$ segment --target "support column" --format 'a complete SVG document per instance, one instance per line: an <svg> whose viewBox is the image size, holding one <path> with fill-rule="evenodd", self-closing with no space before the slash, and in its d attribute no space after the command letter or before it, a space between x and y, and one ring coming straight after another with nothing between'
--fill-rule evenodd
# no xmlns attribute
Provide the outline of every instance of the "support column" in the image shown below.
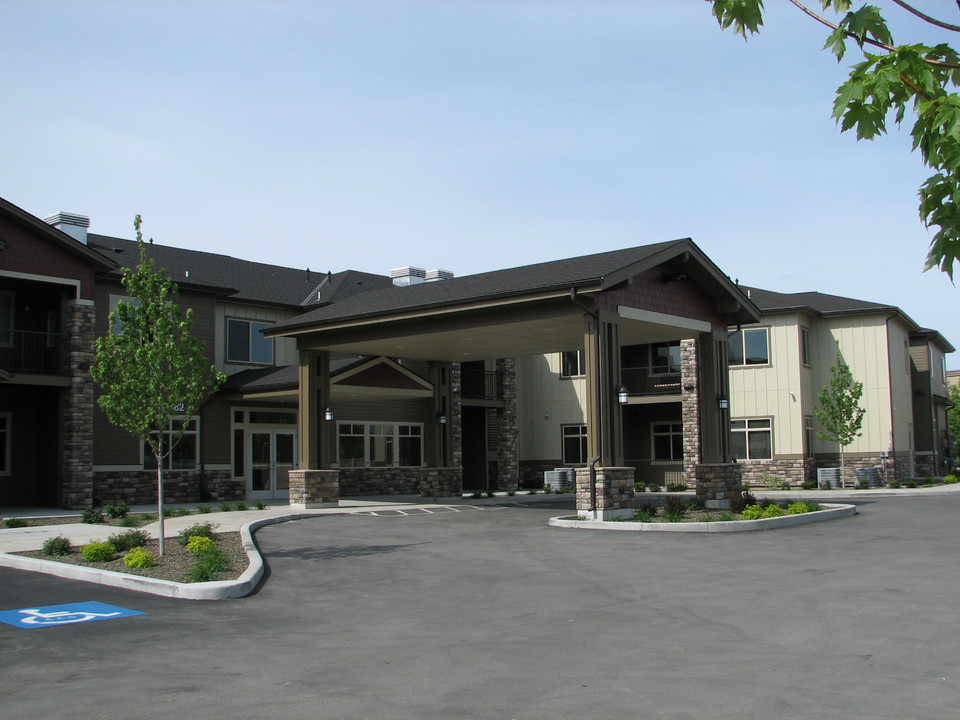
<svg viewBox="0 0 960 720"><path fill-rule="evenodd" d="M703 333L697 338L698 377L701 450L700 463L695 467L696 488L697 496L705 501L708 507L728 510L731 498L742 492L741 468L731 459L727 335L722 328L709 333Z"/></svg>
<svg viewBox="0 0 960 720"><path fill-rule="evenodd" d="M498 490L513 491L518 490L520 477L519 454L519 439L517 405L517 379L515 358L496 360L497 375L502 391L503 406L497 409L498 437L497 453L498 471Z"/></svg>
<svg viewBox="0 0 960 720"><path fill-rule="evenodd" d="M93 445L94 383L88 371L94 360L95 344L95 308L93 300L74 299L67 303L67 316L65 320L65 362L71 385L64 395L63 408L64 415L61 486L59 502L62 507L69 509L84 509L93 505L95 492L93 485Z"/></svg>
<svg viewBox="0 0 960 720"><path fill-rule="evenodd" d="M305 508L337 506L339 499L339 471L330 468L333 456L332 448L335 441L335 421L325 420L325 411L330 405L330 356L328 351L301 350L299 358L299 401L298 416L299 468L289 473L289 494L291 507Z"/></svg>
<svg viewBox="0 0 960 720"><path fill-rule="evenodd" d="M681 340L681 410L683 441L683 467L684 481L688 488L696 486L695 468L701 460L700 395L697 343L694 339Z"/></svg>
<svg viewBox="0 0 960 720"><path fill-rule="evenodd" d="M620 378L619 318L615 313L601 311L596 319L589 315L585 316L586 328L584 340L587 412L588 455L591 459L600 457L600 465L607 467L622 467L624 462L622 426L622 409L618 401Z"/></svg>
<svg viewBox="0 0 960 720"><path fill-rule="evenodd" d="M632 519L634 514L635 470L631 467L597 467L594 476L590 467L578 467L576 471L576 500L577 514L591 520ZM591 503L595 497L597 505L591 509ZM591 492L591 480L593 480L593 492Z"/></svg>

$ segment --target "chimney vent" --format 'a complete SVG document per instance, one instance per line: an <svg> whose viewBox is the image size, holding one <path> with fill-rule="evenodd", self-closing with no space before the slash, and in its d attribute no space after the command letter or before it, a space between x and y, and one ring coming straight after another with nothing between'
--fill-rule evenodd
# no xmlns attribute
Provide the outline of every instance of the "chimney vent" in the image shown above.
<svg viewBox="0 0 960 720"><path fill-rule="evenodd" d="M406 286L424 283L426 276L426 271L422 268L410 266L391 269L390 276L395 286Z"/></svg>
<svg viewBox="0 0 960 720"><path fill-rule="evenodd" d="M441 269L434 269L426 271L425 282L431 282L452 279L454 278L454 273L450 271Z"/></svg>
<svg viewBox="0 0 960 720"><path fill-rule="evenodd" d="M90 225L90 220L87 216L64 212L60 212L44 219L44 221L53 226L77 240L87 245L87 230Z"/></svg>

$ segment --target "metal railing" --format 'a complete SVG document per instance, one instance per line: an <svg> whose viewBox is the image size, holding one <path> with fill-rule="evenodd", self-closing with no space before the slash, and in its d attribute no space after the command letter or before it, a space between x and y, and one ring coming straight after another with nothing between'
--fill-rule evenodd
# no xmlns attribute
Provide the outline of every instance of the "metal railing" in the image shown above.
<svg viewBox="0 0 960 720"><path fill-rule="evenodd" d="M502 374L496 371L490 371L463 369L461 376L461 397L469 399L494 400L503 399L503 389Z"/></svg>
<svg viewBox="0 0 960 720"><path fill-rule="evenodd" d="M12 372L47 374L59 374L62 370L60 339L59 334L39 331L11 330L0 330L0 368Z"/></svg>
<svg viewBox="0 0 960 720"><path fill-rule="evenodd" d="M630 395L660 395L679 394L681 390L681 374L677 372L656 372L646 367L621 369L621 382Z"/></svg>

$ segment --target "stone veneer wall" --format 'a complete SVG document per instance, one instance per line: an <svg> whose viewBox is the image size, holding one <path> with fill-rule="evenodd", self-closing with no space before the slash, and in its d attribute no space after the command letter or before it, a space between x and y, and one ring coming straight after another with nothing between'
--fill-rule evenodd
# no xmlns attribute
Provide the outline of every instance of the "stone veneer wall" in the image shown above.
<svg viewBox="0 0 960 720"><path fill-rule="evenodd" d="M289 504L294 507L307 508L321 506L336 506L339 501L339 470L334 469L316 470L297 469L289 472Z"/></svg>
<svg viewBox="0 0 960 720"><path fill-rule="evenodd" d="M508 491L517 489L520 479L518 413L517 408L517 383L516 358L497 359L497 371L502 383L502 396L503 406L497 409L498 436L497 457L498 468L496 486L498 490Z"/></svg>
<svg viewBox="0 0 960 720"><path fill-rule="evenodd" d="M700 427L697 343L695 339L685 339L680 342L681 362L681 414L683 438L683 471L685 483L691 488L696 482L696 467L700 460Z"/></svg>
<svg viewBox="0 0 960 720"><path fill-rule="evenodd" d="M454 468L421 468L422 477L420 488L420 493L423 498L461 497L463 492L463 472L461 467Z"/></svg>
<svg viewBox="0 0 960 720"><path fill-rule="evenodd" d="M339 468L339 496L395 495L419 494L421 481L425 469L417 467L392 467L388 468Z"/></svg>
<svg viewBox="0 0 960 720"><path fill-rule="evenodd" d="M195 470L169 470L164 472L164 501L173 503L212 502L234 501L245 499L245 482L241 479L234 479L230 470L205 471L201 473ZM157 502L157 479L155 470L137 470L133 471L100 471L93 473L93 499L88 505L98 506L123 501L129 504L149 504Z"/></svg>
<svg viewBox="0 0 960 720"><path fill-rule="evenodd" d="M696 494L698 498L704 500L708 508L723 509L730 509L730 499L742 492L741 473L741 466L736 463L720 463L712 464L700 463L696 469Z"/></svg>
<svg viewBox="0 0 960 720"><path fill-rule="evenodd" d="M95 338L95 306L91 300L73 300L68 302L64 328L65 368L71 384L64 396L63 441L60 503L65 509L80 509L90 507L93 503L93 443L94 383L88 371L94 360Z"/></svg>
<svg viewBox="0 0 960 720"><path fill-rule="evenodd" d="M799 458L781 459L775 458L771 460L745 461L740 462L742 481L743 486L760 487L768 487L763 478L768 475L774 475L787 482L793 487L801 487L806 480L816 479L816 461L812 458Z"/></svg>
<svg viewBox="0 0 960 720"><path fill-rule="evenodd" d="M449 429L451 441L450 451L452 467L462 467L463 463L462 436L462 371L459 363L453 363L450 367L450 386L451 404L449 422Z"/></svg>
<svg viewBox="0 0 960 720"><path fill-rule="evenodd" d="M615 517L632 518L634 510L635 476L635 469L631 467L597 467L596 472L596 507L592 519L608 520ZM591 480L589 467L576 468L576 507L578 515L590 515L591 505Z"/></svg>

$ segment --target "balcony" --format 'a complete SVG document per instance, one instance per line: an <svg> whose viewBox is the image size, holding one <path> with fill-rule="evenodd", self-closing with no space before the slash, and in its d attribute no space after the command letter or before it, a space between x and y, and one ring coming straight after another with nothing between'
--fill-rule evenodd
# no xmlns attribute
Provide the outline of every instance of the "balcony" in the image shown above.
<svg viewBox="0 0 960 720"><path fill-rule="evenodd" d="M12 373L49 374L60 374L62 370L60 338L59 334L40 331L8 330L0 330L0 368Z"/></svg>
<svg viewBox="0 0 960 720"><path fill-rule="evenodd" d="M648 396L661 395L676 395L681 393L681 372L664 372L659 369L653 370L647 367L637 367L635 368L621 368L621 382L630 395Z"/></svg>
<svg viewBox="0 0 960 720"><path fill-rule="evenodd" d="M483 400L499 400L503 398L502 374L495 371L476 370L464 368L461 374L461 397L466 399Z"/></svg>

